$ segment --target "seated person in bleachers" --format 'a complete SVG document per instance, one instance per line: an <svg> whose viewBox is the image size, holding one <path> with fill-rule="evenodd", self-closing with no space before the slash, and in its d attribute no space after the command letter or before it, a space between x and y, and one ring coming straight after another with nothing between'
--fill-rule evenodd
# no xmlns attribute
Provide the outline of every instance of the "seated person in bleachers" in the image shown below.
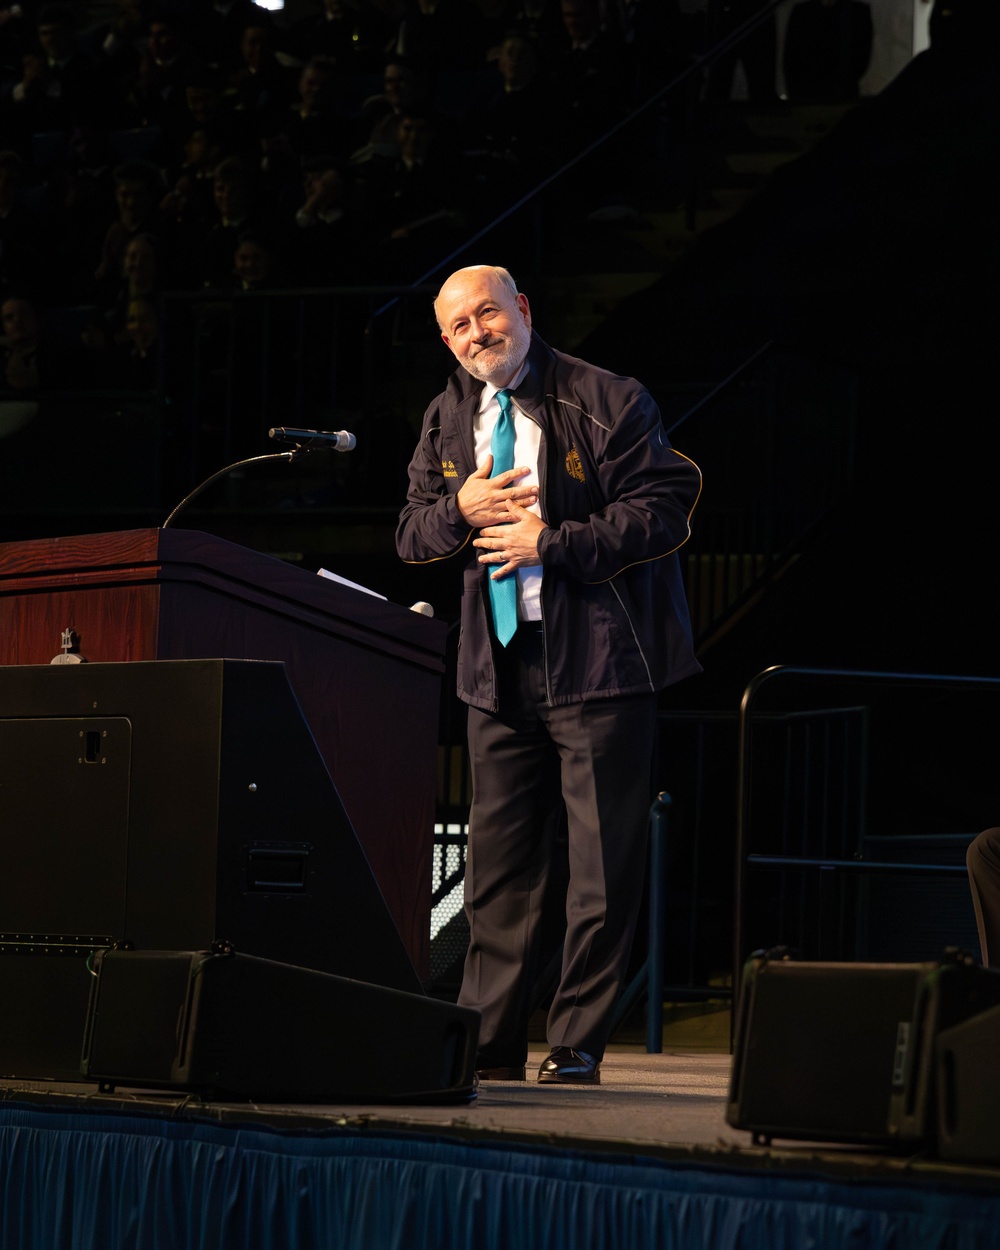
<svg viewBox="0 0 1000 1250"><path fill-rule="evenodd" d="M512 32L514 15L517 6L514 0L474 0L479 9L483 25L485 53L484 61L488 66L495 62L499 55L501 45L508 34Z"/></svg>
<svg viewBox="0 0 1000 1250"><path fill-rule="evenodd" d="M94 273L101 256L109 224L115 215L114 183L111 179L67 161L62 161L46 169L43 182L36 173L32 194L31 210L38 218L39 264L29 276L30 289L45 292L46 307L93 304L97 297L97 282Z"/></svg>
<svg viewBox="0 0 1000 1250"><path fill-rule="evenodd" d="M395 159L398 154L398 122L404 112L426 113L429 108L429 97L426 77L420 70L403 58L393 56L387 61L383 73L383 91L366 99L361 106L358 128L363 141L350 158L356 163L362 163L373 158Z"/></svg>
<svg viewBox="0 0 1000 1250"><path fill-rule="evenodd" d="M249 230L239 238L233 256L233 273L232 290L245 293L280 289L287 286L287 275L279 247L274 237L270 237Z"/></svg>
<svg viewBox="0 0 1000 1250"><path fill-rule="evenodd" d="M303 60L318 56L327 59L344 75L367 75L379 72L392 27L385 14L368 0L314 0L315 11L299 19L289 31L286 41L290 51Z"/></svg>
<svg viewBox="0 0 1000 1250"><path fill-rule="evenodd" d="M220 163L214 173L214 219L191 240L191 256L198 266L193 278L195 285L222 290L232 285L233 257L240 237L249 232L263 237L273 234L271 223L273 216L272 207L260 193L260 180L257 171L240 158L230 157Z"/></svg>
<svg viewBox="0 0 1000 1250"><path fill-rule="evenodd" d="M531 37L540 49L540 56L546 61L564 50L567 38L561 15L560 0L515 0L507 30Z"/></svg>
<svg viewBox="0 0 1000 1250"><path fill-rule="evenodd" d="M472 0L406 0L402 18L395 31L393 50L421 69L429 80L436 80L443 72L482 67L486 61L489 33L480 10Z"/></svg>
<svg viewBox="0 0 1000 1250"><path fill-rule="evenodd" d="M169 8L156 8L150 13L145 29L145 37L135 68L122 85L122 124L157 127L163 132L164 145L168 148L181 140L190 127L187 91L197 62L193 50L184 36L183 28Z"/></svg>
<svg viewBox="0 0 1000 1250"><path fill-rule="evenodd" d="M223 91L217 72L208 67L195 64L189 68L185 77L183 113L178 113L164 129L161 163L169 183L186 159L185 147L192 133L199 130L210 135L224 156L256 152L256 146L252 143L249 149L240 147L240 132L232 113L225 107Z"/></svg>
<svg viewBox="0 0 1000 1250"><path fill-rule="evenodd" d="M159 317L154 300L137 296L128 303L123 336L102 355L99 381L105 386L127 390L149 391L155 386L159 344Z"/></svg>
<svg viewBox="0 0 1000 1250"><path fill-rule="evenodd" d="M140 234L130 240L123 259L122 272L123 280L121 298L116 302L123 305L139 297L152 299L158 285L158 261L156 240L152 235Z"/></svg>
<svg viewBox="0 0 1000 1250"><path fill-rule="evenodd" d="M294 72L280 61L275 49L275 32L273 26L254 23L244 28L240 42L241 66L230 78L225 94L225 102L230 110L243 115L245 129L249 122L256 130L254 146L259 146L259 138L272 130L291 104L296 93Z"/></svg>
<svg viewBox="0 0 1000 1250"><path fill-rule="evenodd" d="M122 271L126 249L130 240L143 233L156 233L159 225L159 205L163 189L159 169L146 162L133 161L122 164L114 170L114 192L117 215L107 228L102 245L100 259L94 274L98 292L116 289Z"/></svg>
<svg viewBox="0 0 1000 1250"><path fill-rule="evenodd" d="M0 297L0 391L6 391L8 399L43 400L47 391L68 390L87 385L91 378L76 344L67 341L56 323L56 310L47 309L41 304L39 294L32 289L11 288ZM11 411L8 407L6 424L9 428Z"/></svg>
<svg viewBox="0 0 1000 1250"><path fill-rule="evenodd" d="M183 160L176 170L167 169L168 189L160 205L160 211L166 227L174 233L182 232L186 224L203 222L210 217L213 205L215 170L222 158L220 143L210 131L200 128L192 130L183 145Z"/></svg>
<svg viewBox="0 0 1000 1250"><path fill-rule="evenodd" d="M114 5L108 17L85 31L81 41L89 54L95 58L101 71L113 85L114 96L119 96L121 87L135 74L145 33L146 21L144 0L114 0Z"/></svg>
<svg viewBox="0 0 1000 1250"><path fill-rule="evenodd" d="M17 290L8 290L0 299L0 440L6 439L31 425L39 411L39 390L47 379L47 344L44 340L41 320L33 303Z"/></svg>
<svg viewBox="0 0 1000 1250"><path fill-rule="evenodd" d="M39 212L28 207L23 200L24 162L18 152L0 150L0 291L29 282L43 283L45 259L42 224Z"/></svg>
<svg viewBox="0 0 1000 1250"><path fill-rule="evenodd" d="M129 240L123 257L121 279L112 299L103 306L96 309L85 325L82 338L84 346L95 351L103 351L115 346L121 346L127 339L128 308L137 299L154 300L158 282L158 265L157 242L150 234L138 234Z"/></svg>
<svg viewBox="0 0 1000 1250"><path fill-rule="evenodd" d="M549 69L541 60L539 47L531 37L518 33L507 35L501 44L497 64L501 81L498 89L483 108L474 110L467 120L469 148L481 142L490 156L502 163L494 176L520 184L536 182L553 168L552 162L557 151L557 105L553 93Z"/></svg>
<svg viewBox="0 0 1000 1250"><path fill-rule="evenodd" d="M354 135L353 123L338 111L335 98L337 79L334 64L318 57L306 62L298 76L297 97L277 120L269 136L269 146L282 148L300 165L316 157L346 158L351 151Z"/></svg>
<svg viewBox="0 0 1000 1250"><path fill-rule="evenodd" d="M369 214L375 234L373 250L373 274L387 282L411 280L456 244L466 219L467 189L458 160L430 117L405 112L398 122L398 156L394 159L376 157L365 165L364 209Z"/></svg>
<svg viewBox="0 0 1000 1250"><path fill-rule="evenodd" d="M225 75L238 71L241 63L240 44L242 33L248 25L270 25L274 22L269 10L248 0L188 0L188 21L192 36L197 42L197 51L204 62L218 69Z"/></svg>
<svg viewBox="0 0 1000 1250"><path fill-rule="evenodd" d="M15 0L0 0L0 86L7 90L15 79L15 67L20 67L22 55L33 36L30 7Z"/></svg>
<svg viewBox="0 0 1000 1250"><path fill-rule="evenodd" d="M25 49L22 59L21 76L11 89L11 120L21 134L54 131L68 132L81 124L107 128L111 123L111 102L106 81L95 59L79 48L76 26L76 10L69 4L50 4L38 10L35 30L36 42Z"/></svg>
<svg viewBox="0 0 1000 1250"><path fill-rule="evenodd" d="M626 116L635 103L636 75L632 52L619 33L606 28L602 23L599 0L562 0L562 16L569 44L554 63L554 86L560 98L564 117L564 143L568 150L581 147L597 138Z"/></svg>
<svg viewBox="0 0 1000 1250"><path fill-rule="evenodd" d="M0 304L0 321L3 355L2 382L4 388L14 392L37 391L44 381L44 370L42 362L42 323L37 310L32 302L19 293L10 292Z"/></svg>
<svg viewBox="0 0 1000 1250"><path fill-rule="evenodd" d="M350 177L330 159L317 159L303 174L303 198L294 215L294 224L289 233L289 246L293 280L298 284L319 287L354 284L364 280L368 269L367 246L369 241L364 225L364 217L357 212Z"/></svg>

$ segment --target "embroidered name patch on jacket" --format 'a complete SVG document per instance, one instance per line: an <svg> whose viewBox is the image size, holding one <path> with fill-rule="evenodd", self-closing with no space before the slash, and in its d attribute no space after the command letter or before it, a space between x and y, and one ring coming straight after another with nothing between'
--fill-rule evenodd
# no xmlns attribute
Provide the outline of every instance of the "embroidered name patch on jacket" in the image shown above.
<svg viewBox="0 0 1000 1250"><path fill-rule="evenodd" d="M443 476L448 477L456 477L459 476L452 460L442 461Z"/></svg>
<svg viewBox="0 0 1000 1250"><path fill-rule="evenodd" d="M574 445L566 455L565 462L566 471L569 476L580 482L585 480L582 462L577 450Z"/></svg>

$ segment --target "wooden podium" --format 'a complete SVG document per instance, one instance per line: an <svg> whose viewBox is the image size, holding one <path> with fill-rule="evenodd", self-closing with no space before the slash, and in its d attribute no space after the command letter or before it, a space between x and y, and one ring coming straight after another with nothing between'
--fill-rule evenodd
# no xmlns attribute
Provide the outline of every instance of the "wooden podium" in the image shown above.
<svg viewBox="0 0 1000 1250"><path fill-rule="evenodd" d="M66 631L74 631L79 655L91 662L219 658L283 661L292 687L418 974L427 977L440 681L444 668L445 624L386 601L206 534L180 530L146 529L0 545L0 665L47 664L62 653Z"/></svg>

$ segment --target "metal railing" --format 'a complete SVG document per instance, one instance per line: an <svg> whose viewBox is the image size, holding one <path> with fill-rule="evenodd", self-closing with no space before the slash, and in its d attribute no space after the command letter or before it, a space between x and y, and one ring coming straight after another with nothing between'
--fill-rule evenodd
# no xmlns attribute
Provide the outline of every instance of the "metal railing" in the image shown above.
<svg viewBox="0 0 1000 1250"><path fill-rule="evenodd" d="M964 848L980 830L995 821L996 710L1000 678L776 666L757 675L745 690L740 706L732 968L735 987L751 946L793 946L810 957L933 958L960 936L975 935L973 910L965 879ZM881 878L948 879L957 895L958 916L937 887L928 913L902 903L890 918L894 932L874 935L872 924L886 896L872 890L872 881ZM757 911L750 885L762 872L775 884ZM982 727L978 734L968 734L969 725Z"/></svg>

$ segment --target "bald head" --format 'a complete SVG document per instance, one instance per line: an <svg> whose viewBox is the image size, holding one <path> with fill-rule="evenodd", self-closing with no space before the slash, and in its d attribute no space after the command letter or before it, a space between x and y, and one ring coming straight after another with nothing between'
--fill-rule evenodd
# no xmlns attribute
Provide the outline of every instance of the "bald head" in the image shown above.
<svg viewBox="0 0 1000 1250"><path fill-rule="evenodd" d="M508 384L517 372L528 351L531 335L531 314L526 296L518 292L513 279L507 270L496 266L479 265L464 268L452 274L441 287L434 306L443 340L459 362L472 376L499 387Z"/></svg>
<svg viewBox="0 0 1000 1250"><path fill-rule="evenodd" d="M444 282L434 302L434 311L441 331L446 329L441 313L442 302L450 298L454 291L492 279L507 290L508 298L515 298L518 294L516 283L508 270L500 266L477 265L466 267L455 272Z"/></svg>

